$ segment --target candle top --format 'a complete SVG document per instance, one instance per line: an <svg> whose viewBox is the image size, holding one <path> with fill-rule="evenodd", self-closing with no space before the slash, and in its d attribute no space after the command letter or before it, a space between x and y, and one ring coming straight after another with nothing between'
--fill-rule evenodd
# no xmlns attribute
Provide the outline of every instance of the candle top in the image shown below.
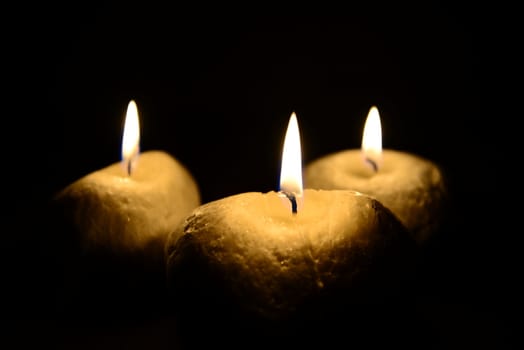
<svg viewBox="0 0 524 350"><path fill-rule="evenodd" d="M382 150L382 163L380 168L376 171L369 167L363 159L361 149L349 149L332 153L319 158L307 164L305 171L305 178L309 179L317 177L324 177L324 181L329 178L333 184L339 184L332 188L347 189L348 179L352 183L364 182L371 186L375 184L378 186L384 186L384 182L389 179L393 182L385 184L386 185L394 185L393 181L401 181L403 183L417 182L421 178L427 178L429 182L436 183L442 181L442 173L438 166L433 162L421 156L408 152L389 149ZM309 183L305 183L306 188Z"/></svg>
<svg viewBox="0 0 524 350"><path fill-rule="evenodd" d="M267 242L274 241L275 247L282 244L279 249L288 249L290 239L296 244L301 245L307 242L325 242L340 234L348 238L363 242L370 239L374 235L388 235L388 228L393 227L400 230L397 226L402 226L396 217L380 203L371 197L355 191L343 190L319 190L305 189L304 194L304 203L301 211L294 215L279 193L272 191L266 193L254 192L243 193L227 197L204 204L197 208L193 212L186 220L192 221L201 216L205 216L208 222L205 230L209 236L193 237L202 240L216 239L221 240L226 238L224 234L233 240L228 244L237 245L245 239L256 241L260 239ZM172 247L179 238L178 234L173 234L170 240ZM234 236L228 233L235 232Z"/></svg>

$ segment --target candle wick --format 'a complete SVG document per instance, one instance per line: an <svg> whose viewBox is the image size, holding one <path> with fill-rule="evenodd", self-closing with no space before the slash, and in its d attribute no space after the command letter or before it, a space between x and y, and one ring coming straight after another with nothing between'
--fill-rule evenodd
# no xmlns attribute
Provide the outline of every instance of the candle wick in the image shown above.
<svg viewBox="0 0 524 350"><path fill-rule="evenodd" d="M366 156L365 161L369 164L370 164L374 171L374 172L378 172L378 166L376 162L371 159L367 157Z"/></svg>
<svg viewBox="0 0 524 350"><path fill-rule="evenodd" d="M129 177L131 174L131 161L129 160L127 164L127 170Z"/></svg>
<svg viewBox="0 0 524 350"><path fill-rule="evenodd" d="M297 214L297 202L295 194L290 192L284 191L279 191L283 194L288 198L291 203L292 208L292 212L293 214Z"/></svg>

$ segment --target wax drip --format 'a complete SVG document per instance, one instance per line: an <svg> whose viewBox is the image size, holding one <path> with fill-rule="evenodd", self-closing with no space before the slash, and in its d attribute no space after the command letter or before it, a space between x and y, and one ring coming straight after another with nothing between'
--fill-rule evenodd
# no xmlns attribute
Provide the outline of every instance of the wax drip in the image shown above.
<svg viewBox="0 0 524 350"><path fill-rule="evenodd" d="M376 162L371 159L366 157L365 160L367 163L371 165L374 171L374 172L378 172L378 166Z"/></svg>
<svg viewBox="0 0 524 350"><path fill-rule="evenodd" d="M284 194L289 200L291 203L292 208L292 212L293 214L297 214L297 202L295 194L285 191L280 191L280 193Z"/></svg>

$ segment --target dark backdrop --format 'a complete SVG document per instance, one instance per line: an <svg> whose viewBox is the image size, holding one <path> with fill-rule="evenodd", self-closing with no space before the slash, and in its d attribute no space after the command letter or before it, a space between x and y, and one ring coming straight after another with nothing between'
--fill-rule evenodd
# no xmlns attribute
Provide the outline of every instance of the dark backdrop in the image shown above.
<svg viewBox="0 0 524 350"><path fill-rule="evenodd" d="M505 88L513 81L514 22L509 20L512 11L501 6L456 4L452 2L430 1L423 4L373 3L365 6L278 8L253 7L159 6L144 4L113 5L92 3L88 6L50 5L9 10L4 32L5 105L2 114L2 135L5 228L2 232L7 316L27 330L27 323L38 329L52 316L51 293L40 252L46 233L40 226L42 207L54 193L81 176L119 160L123 118L129 99L137 100L142 126L141 150L164 149L186 165L200 185L203 202L246 191L277 190L282 142L290 112L296 111L301 130L304 163L331 152L359 147L364 119L370 106L377 105L381 113L385 148L404 150L429 158L441 166L449 182L453 200L450 226L427 252L420 284L420 299L444 338L439 344L511 345L518 313L518 229L514 229L517 158L513 158L518 111ZM62 344L61 336L52 339Z"/></svg>

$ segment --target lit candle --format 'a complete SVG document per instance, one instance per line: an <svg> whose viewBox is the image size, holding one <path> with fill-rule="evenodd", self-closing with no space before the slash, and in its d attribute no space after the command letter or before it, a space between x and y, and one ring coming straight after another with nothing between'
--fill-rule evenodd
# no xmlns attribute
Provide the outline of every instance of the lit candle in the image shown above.
<svg viewBox="0 0 524 350"><path fill-rule="evenodd" d="M346 150L325 156L310 163L305 167L304 178L307 187L319 189L348 189L358 191L374 197L393 212L408 229L417 241L422 244L437 231L441 222L447 191L443 175L438 166L429 160L410 153L393 150L382 150L382 133L379 112L374 105L369 112L364 129L361 149Z"/></svg>
<svg viewBox="0 0 524 350"><path fill-rule="evenodd" d="M109 295L111 291L111 283L121 279L131 284L121 288L125 289L140 283L140 279L150 272L161 277L163 284L165 266L163 258L164 247L167 235L189 212L200 204L200 196L197 184L188 170L178 161L163 151L155 151L139 152L139 123L137 105L131 100L127 109L122 144L122 161L111 165L82 177L59 192L54 199L53 205L59 215L58 220L65 226L63 239L73 245L75 251L67 253L78 265L69 260L65 263L73 265L71 274L77 279L82 279L81 272L75 269L85 269L85 274L90 274L107 282L108 286L97 286L100 293ZM97 284L90 280L84 282L91 289ZM125 293L133 294L128 288Z"/></svg>
<svg viewBox="0 0 524 350"><path fill-rule="evenodd" d="M332 191L303 189L300 141L296 116L293 112L286 132L279 191L241 193L207 203L195 209L169 237L166 246L166 258L168 282L176 307L187 315L198 317L199 322L210 317L200 315L212 308L219 319L228 315L242 315L242 324L247 319L279 322L299 314L309 316L340 307L345 303L388 299L411 266L415 243L395 216L373 198L353 191L343 190Z"/></svg>

